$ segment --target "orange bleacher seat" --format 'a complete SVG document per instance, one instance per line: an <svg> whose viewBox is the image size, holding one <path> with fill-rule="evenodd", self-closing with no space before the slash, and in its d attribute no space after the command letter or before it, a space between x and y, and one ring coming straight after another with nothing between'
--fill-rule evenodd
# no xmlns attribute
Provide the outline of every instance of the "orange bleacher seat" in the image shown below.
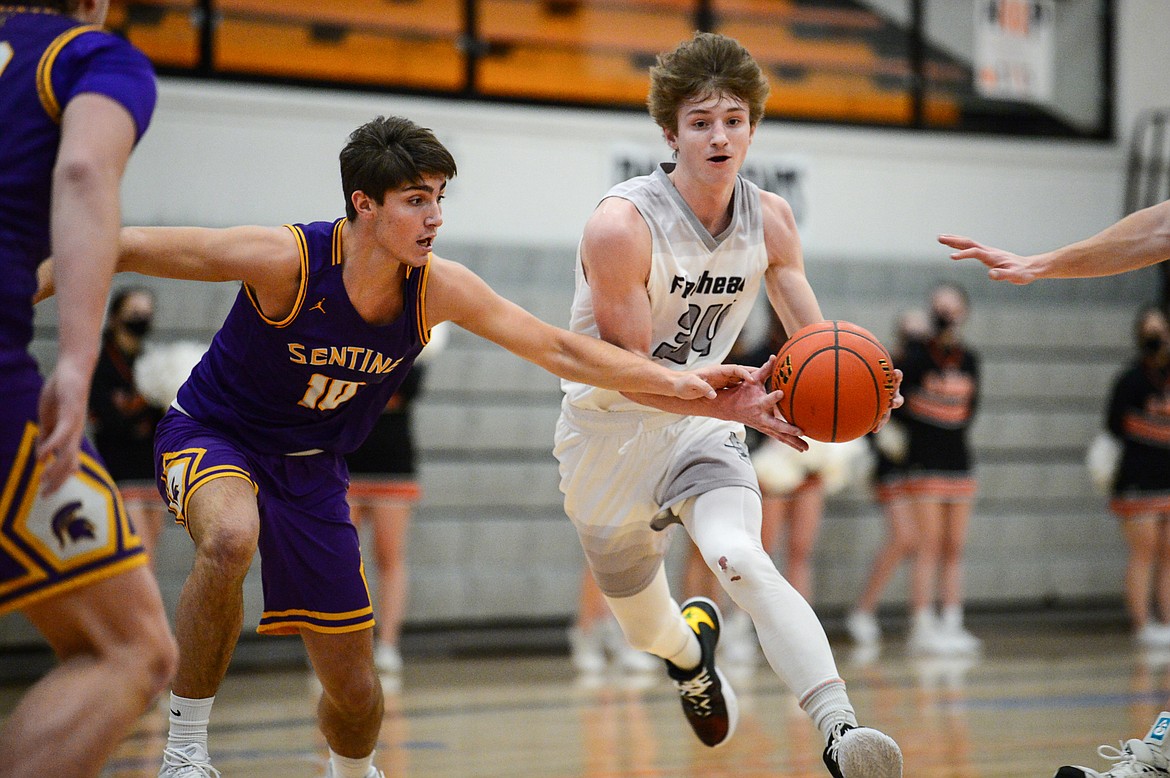
<svg viewBox="0 0 1170 778"><path fill-rule="evenodd" d="M672 48L693 34L693 21L688 13L665 13L662 8L642 7L637 4L621 5L582 2L571 11L563 13L551 13L545 3L534 0L483 0L480 15L480 33L487 41L538 44L652 54Z"/></svg>
<svg viewBox="0 0 1170 778"><path fill-rule="evenodd" d="M646 69L637 67L626 55L603 53L591 54L579 51L517 47L505 54L489 56L481 60L479 87L483 93L495 96L588 103L637 105L644 102L649 84Z"/></svg>
<svg viewBox="0 0 1170 778"><path fill-rule="evenodd" d="M464 78L463 56L453 41L419 40L358 32L352 32L334 40L315 39L309 27L225 19L220 27L216 56L216 67L231 72L262 74L279 77L394 86L421 89L453 91L462 89Z"/></svg>
<svg viewBox="0 0 1170 778"><path fill-rule="evenodd" d="M280 0L279 4L268 0L217 0L216 5L220 13L233 20L291 24L298 25L312 24L333 25L351 28L355 32L381 31L407 33L423 37L455 37L462 34L464 27L463 0L327 0Z"/></svg>

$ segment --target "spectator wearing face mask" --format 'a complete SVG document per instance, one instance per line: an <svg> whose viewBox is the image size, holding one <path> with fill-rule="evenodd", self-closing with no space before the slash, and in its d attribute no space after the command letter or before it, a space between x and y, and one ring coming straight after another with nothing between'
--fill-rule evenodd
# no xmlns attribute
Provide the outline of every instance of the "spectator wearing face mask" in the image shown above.
<svg viewBox="0 0 1170 778"><path fill-rule="evenodd" d="M1110 507L1117 516L1129 550L1125 579L1126 603L1136 642L1145 647L1170 647L1170 479L1170 325L1163 310L1151 306L1139 312L1134 330L1138 356L1116 379L1108 406L1107 428L1122 443L1121 459L1111 493Z"/></svg>
<svg viewBox="0 0 1170 778"><path fill-rule="evenodd" d="M151 291L143 287L127 287L113 293L108 307L106 327L103 331L102 344L92 383L89 408L94 443L105 462L111 476L118 485L128 514L152 560L162 525L162 517L154 484L153 443L155 428L164 410L151 406L135 386L134 369L152 325L155 309L155 298Z"/></svg>
<svg viewBox="0 0 1170 778"><path fill-rule="evenodd" d="M981 641L963 627L963 580L965 547L976 486L968 435L979 401L979 368L977 356L962 339L961 329L969 314L969 301L963 288L946 282L935 287L929 295L932 331L925 341L908 343L902 365L905 403L900 413L907 437L904 490L910 505L917 534L917 549L911 574L911 626L908 646L913 653L943 655L978 653Z"/></svg>

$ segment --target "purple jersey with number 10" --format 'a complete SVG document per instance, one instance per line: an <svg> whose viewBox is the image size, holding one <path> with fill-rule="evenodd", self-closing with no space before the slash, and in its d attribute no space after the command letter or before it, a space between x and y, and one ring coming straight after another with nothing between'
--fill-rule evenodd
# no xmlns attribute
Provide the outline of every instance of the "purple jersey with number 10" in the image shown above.
<svg viewBox="0 0 1170 778"><path fill-rule="evenodd" d="M264 315L250 287L244 285L210 348L177 394L176 407L191 418L221 431L261 454L285 454L317 449L338 454L348 453L360 445L430 337L425 315L425 290L430 265L406 269L403 312L390 324L374 326L362 319L351 303L343 283L342 236L345 219L288 226L301 248L301 281L293 311L278 321Z"/></svg>

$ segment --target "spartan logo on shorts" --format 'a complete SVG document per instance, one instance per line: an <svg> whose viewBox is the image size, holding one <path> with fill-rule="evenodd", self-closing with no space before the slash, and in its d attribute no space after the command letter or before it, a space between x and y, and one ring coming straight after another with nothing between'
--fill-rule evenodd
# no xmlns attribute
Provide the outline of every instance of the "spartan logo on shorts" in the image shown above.
<svg viewBox="0 0 1170 778"><path fill-rule="evenodd" d="M730 432L728 441L724 445L729 448L733 449L743 460L750 461L749 451L746 445L738 438L734 432Z"/></svg>
<svg viewBox="0 0 1170 778"><path fill-rule="evenodd" d="M36 545L49 556L61 561L72 562L80 559L93 552L107 549L113 543L113 524L118 514L114 495L105 484L91 482L83 469L78 475L70 479L55 493L48 497L38 496L26 523L26 531L38 540Z"/></svg>

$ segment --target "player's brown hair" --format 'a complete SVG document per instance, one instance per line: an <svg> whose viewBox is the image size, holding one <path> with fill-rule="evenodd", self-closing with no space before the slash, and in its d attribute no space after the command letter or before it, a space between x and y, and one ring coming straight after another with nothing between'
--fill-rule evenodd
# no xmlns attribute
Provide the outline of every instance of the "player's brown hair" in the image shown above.
<svg viewBox="0 0 1170 778"><path fill-rule="evenodd" d="M678 131L678 110L685 101L723 94L743 100L749 107L749 121L754 128L763 117L765 102L771 88L759 65L745 48L732 38L715 33L697 32L691 40L682 43L672 51L659 54L650 71L651 84L647 100L648 111L659 126L672 132Z"/></svg>
<svg viewBox="0 0 1170 778"><path fill-rule="evenodd" d="M388 191L419 182L425 175L440 174L449 179L457 174L456 162L451 154L430 129L422 127L405 118L379 116L353 131L347 143L340 153L340 168L347 215L351 220L357 216L351 197L355 191L362 191L380 205Z"/></svg>

